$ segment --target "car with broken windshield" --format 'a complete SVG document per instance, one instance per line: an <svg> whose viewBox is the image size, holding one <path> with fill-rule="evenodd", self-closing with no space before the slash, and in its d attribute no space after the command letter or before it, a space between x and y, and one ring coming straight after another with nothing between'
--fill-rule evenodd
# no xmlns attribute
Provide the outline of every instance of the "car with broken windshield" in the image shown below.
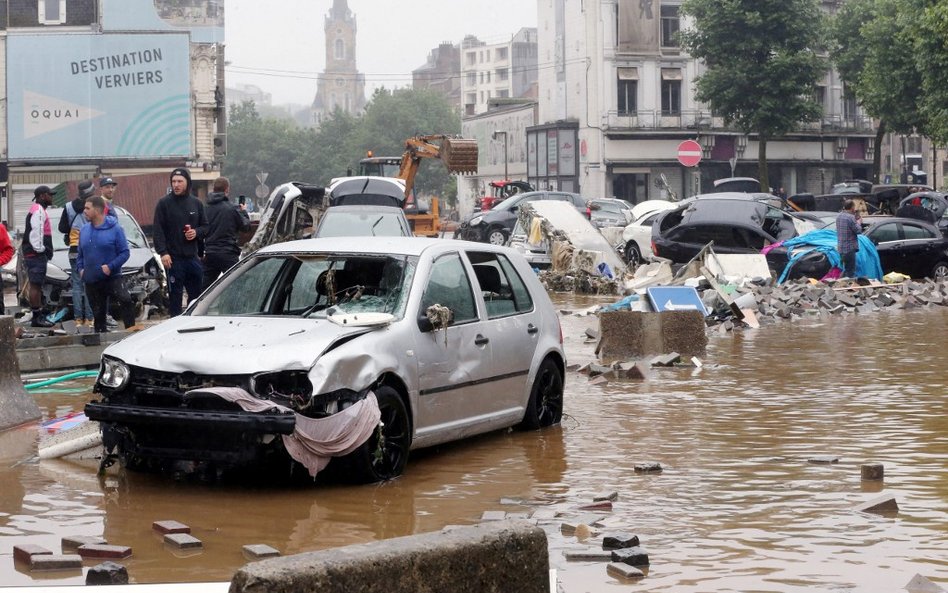
<svg viewBox="0 0 948 593"><path fill-rule="evenodd" d="M330 464L354 481L379 481L401 474L410 451L513 426L534 429L558 423L562 415L565 360L558 317L545 291L525 261L510 248L447 240L414 238L340 237L296 241L267 246L246 257L193 302L185 313L109 346L104 352L95 388L100 398L86 406L86 415L100 422L108 454L128 467L176 471L221 471L248 466L287 464L291 472L316 474Z"/></svg>

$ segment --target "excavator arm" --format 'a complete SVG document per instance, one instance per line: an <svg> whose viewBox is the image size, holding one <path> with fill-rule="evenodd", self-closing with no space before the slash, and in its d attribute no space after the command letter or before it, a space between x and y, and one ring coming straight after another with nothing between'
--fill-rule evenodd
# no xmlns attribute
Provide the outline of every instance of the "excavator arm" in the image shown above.
<svg viewBox="0 0 948 593"><path fill-rule="evenodd" d="M405 192L406 198L410 197L414 185L414 181L422 158L440 159L450 173L477 173L478 149L476 140L453 137L446 135L425 135L412 137L406 140L405 150L402 156L398 177L405 181Z"/></svg>

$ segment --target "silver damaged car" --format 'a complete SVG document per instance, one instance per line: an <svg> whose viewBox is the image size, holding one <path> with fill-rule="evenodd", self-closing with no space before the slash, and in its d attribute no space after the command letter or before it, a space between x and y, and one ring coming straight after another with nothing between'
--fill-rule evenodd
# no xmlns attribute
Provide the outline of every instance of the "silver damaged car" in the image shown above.
<svg viewBox="0 0 948 593"><path fill-rule="evenodd" d="M106 450L129 468L181 471L218 471L254 465L285 467L314 476L329 464L347 481L370 482L390 479L403 472L409 451L513 426L532 430L559 423L562 414L565 359L559 320L546 292L521 256L505 247L437 239L356 237L312 239L271 245L246 258L216 282L181 315L109 346L104 353L95 389L101 398L87 405L85 414L101 423Z"/></svg>

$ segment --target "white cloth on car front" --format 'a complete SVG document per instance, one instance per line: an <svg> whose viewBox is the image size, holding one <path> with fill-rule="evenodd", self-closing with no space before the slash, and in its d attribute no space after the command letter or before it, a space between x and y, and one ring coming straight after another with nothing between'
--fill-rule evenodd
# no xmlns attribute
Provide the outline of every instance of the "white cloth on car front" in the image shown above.
<svg viewBox="0 0 948 593"><path fill-rule="evenodd" d="M305 466L312 477L327 466L332 457L342 456L352 452L366 441L380 422L381 416L375 393L370 391L364 399L337 413L324 418L312 418L296 413L291 409L273 402L256 398L244 389L237 387L210 387L192 390L187 393L208 393L237 404L246 412L259 413L275 410L282 412L294 412L296 420L293 434L282 435L284 446L293 459Z"/></svg>

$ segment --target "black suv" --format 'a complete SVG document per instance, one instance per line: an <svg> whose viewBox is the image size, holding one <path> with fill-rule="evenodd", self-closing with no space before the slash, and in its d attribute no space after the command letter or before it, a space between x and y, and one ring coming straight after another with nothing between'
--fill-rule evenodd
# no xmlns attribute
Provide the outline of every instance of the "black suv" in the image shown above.
<svg viewBox="0 0 948 593"><path fill-rule="evenodd" d="M552 191L533 191L514 195L495 205L491 210L484 212L478 212L459 226L456 236L460 239L485 242L497 245L504 245L508 240L516 222L520 205L530 201L543 200L554 200L571 202L577 210L589 218L590 212L586 199L575 193Z"/></svg>

